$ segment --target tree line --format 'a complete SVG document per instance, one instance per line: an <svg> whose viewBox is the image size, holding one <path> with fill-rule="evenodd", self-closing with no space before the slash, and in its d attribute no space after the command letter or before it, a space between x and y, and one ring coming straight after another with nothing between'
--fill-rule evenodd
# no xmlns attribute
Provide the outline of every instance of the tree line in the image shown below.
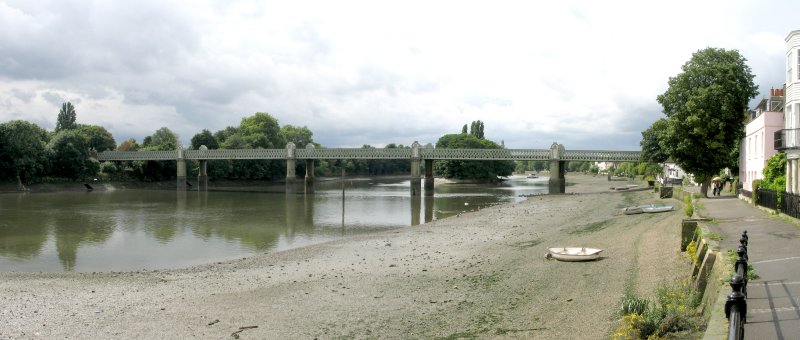
<svg viewBox="0 0 800 340"><path fill-rule="evenodd" d="M112 135L103 126L78 124L75 106L68 102L63 104L56 118L55 130L48 131L31 122L15 120L0 124L0 181L14 181L21 187L27 184L65 180L77 181L97 178L120 181L160 181L174 179L177 171L175 161L113 161L97 162L96 153L108 150L127 151L161 151L176 150L180 145L179 136L167 127L161 127L151 135L144 137L140 143L135 139L124 140L118 146ZM318 148L324 147L313 140L313 133L306 126L280 125L276 119L267 113L258 112L242 119L238 126L229 126L213 133L206 129L194 135L188 148L197 149L203 144L209 149L233 149L284 148L289 141L301 149L310 144ZM285 178L285 162L278 160L209 160L207 169L210 179L247 180L272 180ZM339 176L343 171L349 175L366 175L370 176L408 174L411 166L410 160L342 160L315 160L315 176ZM510 175L516 165L509 161L437 161L434 166L437 174L445 177L490 180ZM502 148L496 143L485 139L482 121L474 121L470 132L442 136L435 145L441 148ZM190 159L187 163L187 176L198 176L199 162ZM300 175L305 174L305 163L300 161L295 172ZM411 148L401 144L389 143L384 148ZM362 148L375 148L363 144Z"/></svg>

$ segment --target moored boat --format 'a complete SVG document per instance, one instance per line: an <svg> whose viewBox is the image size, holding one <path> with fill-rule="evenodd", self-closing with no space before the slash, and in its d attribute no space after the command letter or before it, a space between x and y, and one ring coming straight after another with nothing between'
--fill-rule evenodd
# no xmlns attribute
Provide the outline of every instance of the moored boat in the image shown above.
<svg viewBox="0 0 800 340"><path fill-rule="evenodd" d="M547 259L554 258L561 261L575 262L576 261L587 261L599 259L602 249L581 247L554 247L552 248L548 248L549 253L545 255Z"/></svg>
<svg viewBox="0 0 800 340"><path fill-rule="evenodd" d="M657 205L651 204L653 205L648 205L640 206L641 210L646 213L654 213L671 211L673 210L673 206L663 205Z"/></svg>
<svg viewBox="0 0 800 340"><path fill-rule="evenodd" d="M641 207L628 207L623 209L623 213L627 215L640 214L644 212Z"/></svg>

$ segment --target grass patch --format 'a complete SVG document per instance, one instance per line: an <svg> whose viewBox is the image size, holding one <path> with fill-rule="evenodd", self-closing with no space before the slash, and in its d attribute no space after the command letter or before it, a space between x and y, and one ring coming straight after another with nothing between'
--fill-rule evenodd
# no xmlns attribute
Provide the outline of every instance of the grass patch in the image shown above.
<svg viewBox="0 0 800 340"><path fill-rule="evenodd" d="M748 281L755 280L759 279L760 277L755 271L752 265L748 263L746 273L746 277ZM735 264L738 258L738 253L732 249L727 250L729 262L731 263L732 268L732 272L734 272L733 269L735 269ZM731 279L729 278L726 280L728 281Z"/></svg>
<svg viewBox="0 0 800 340"><path fill-rule="evenodd" d="M703 323L702 315L698 315L696 310L700 302L701 293L691 287L687 281L676 285L663 285L656 289L654 301L632 295L626 295L621 302L618 312L620 316L619 324L611 335L611 339L651 339L674 338L696 338L702 335Z"/></svg>
<svg viewBox="0 0 800 340"><path fill-rule="evenodd" d="M714 232L710 232L704 236L706 236L708 238L715 241L720 241L724 239L725 238L721 235Z"/></svg>
<svg viewBox="0 0 800 340"><path fill-rule="evenodd" d="M602 230L606 228L611 224L611 220L605 220L601 221L594 222L587 224L574 227L567 230L567 233L571 235L578 234L582 234L596 232Z"/></svg>

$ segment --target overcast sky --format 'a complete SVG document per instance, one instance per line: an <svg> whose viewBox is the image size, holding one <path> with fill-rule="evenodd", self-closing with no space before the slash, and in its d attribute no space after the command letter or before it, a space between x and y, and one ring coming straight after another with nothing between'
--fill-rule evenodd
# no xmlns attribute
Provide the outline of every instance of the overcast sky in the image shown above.
<svg viewBox="0 0 800 340"><path fill-rule="evenodd" d="M215 132L257 112L268 112L283 125L307 126L324 147L352 147L435 142L442 134L457 133L472 120L483 120L486 137L512 148L547 148L555 140L569 149L638 150L642 131L663 115L655 97L666 90L667 82L696 51L710 46L738 50L749 62L762 96L785 82L785 36L800 27L798 1L383 1L249 1L245 0L191 1L63 1L0 0L0 122L23 118L52 131L62 101L75 104L78 123L103 125L119 142L132 137L140 141L164 125L177 133L184 145L203 128Z"/></svg>

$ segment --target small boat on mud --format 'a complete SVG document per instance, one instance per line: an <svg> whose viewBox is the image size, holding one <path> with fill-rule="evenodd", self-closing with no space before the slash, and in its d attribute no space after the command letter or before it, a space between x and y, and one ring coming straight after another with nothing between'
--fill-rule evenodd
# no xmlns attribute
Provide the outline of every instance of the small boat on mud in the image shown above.
<svg viewBox="0 0 800 340"><path fill-rule="evenodd" d="M644 213L654 213L672 211L674 206L649 204L650 205L642 205L634 207L628 207L623 209L623 213L627 215L639 214Z"/></svg>
<svg viewBox="0 0 800 340"><path fill-rule="evenodd" d="M553 248L548 248L548 253L544 256L548 259L554 258L561 261L573 262L582 261L589 261L598 259L603 249L580 247L555 247Z"/></svg>
<svg viewBox="0 0 800 340"><path fill-rule="evenodd" d="M539 176L537 174L533 173L532 173L528 175L527 178L532 179L539 178Z"/></svg>

